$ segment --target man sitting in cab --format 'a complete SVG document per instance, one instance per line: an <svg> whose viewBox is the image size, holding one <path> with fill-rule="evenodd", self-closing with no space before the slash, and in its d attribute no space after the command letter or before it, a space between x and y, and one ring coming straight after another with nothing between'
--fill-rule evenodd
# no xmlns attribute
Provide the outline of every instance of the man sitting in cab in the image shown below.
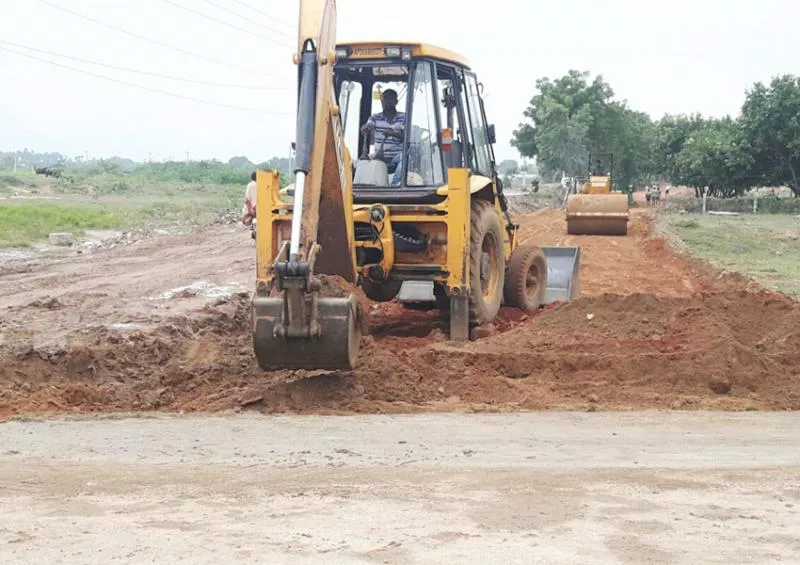
<svg viewBox="0 0 800 565"><path fill-rule="evenodd" d="M592 173L593 176L607 176L607 174L601 163L600 159L596 160L595 167Z"/></svg>
<svg viewBox="0 0 800 565"><path fill-rule="evenodd" d="M396 111L398 99L397 91L388 88L382 94L381 100L383 111L372 115L361 128L362 133L366 135L374 131L374 143L378 152L377 157L386 163L393 175L391 182L391 186L400 186L402 170L404 135L405 131L405 113Z"/></svg>

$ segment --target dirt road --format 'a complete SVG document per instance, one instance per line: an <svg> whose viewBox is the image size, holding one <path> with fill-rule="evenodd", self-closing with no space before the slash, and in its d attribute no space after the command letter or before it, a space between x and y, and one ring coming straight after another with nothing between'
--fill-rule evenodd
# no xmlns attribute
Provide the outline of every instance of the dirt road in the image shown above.
<svg viewBox="0 0 800 565"><path fill-rule="evenodd" d="M562 212L547 209L518 217L524 241L582 246L581 298L527 315L504 308L495 326L488 328L482 339L462 345L446 341L445 326L435 311L412 311L392 303L371 306L371 335L363 340L360 366L348 373L260 372L253 359L246 294L252 283L254 244L242 226L219 226L188 236L159 237L127 246L51 260L3 262L0 285L0 417L13 414L149 410L214 411L235 408L273 412L328 413L571 409L696 408L735 410L800 408L800 305L735 276L722 276L676 256L651 232L650 209L635 209L627 237L566 237Z"/></svg>
<svg viewBox="0 0 800 565"><path fill-rule="evenodd" d="M800 563L800 449L796 418L789 414L654 413L368 416L334 418L249 416L82 421L9 422L3 425L0 458L0 562L58 565L167 563L400 564L476 563L659 564Z"/></svg>

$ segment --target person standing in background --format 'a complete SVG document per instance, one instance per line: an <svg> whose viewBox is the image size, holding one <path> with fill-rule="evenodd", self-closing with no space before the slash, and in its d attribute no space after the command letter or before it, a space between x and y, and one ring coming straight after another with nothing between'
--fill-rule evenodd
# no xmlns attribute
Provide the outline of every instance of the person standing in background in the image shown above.
<svg viewBox="0 0 800 565"><path fill-rule="evenodd" d="M256 216L257 184L256 182L257 174L254 170L251 175L251 180L247 185L245 193L244 204L242 211L242 220L243 224L248 226L251 225Z"/></svg>

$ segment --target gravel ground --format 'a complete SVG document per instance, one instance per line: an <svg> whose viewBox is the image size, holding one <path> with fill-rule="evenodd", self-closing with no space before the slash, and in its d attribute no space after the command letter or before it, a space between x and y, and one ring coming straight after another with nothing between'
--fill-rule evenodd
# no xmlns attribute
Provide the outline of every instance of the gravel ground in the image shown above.
<svg viewBox="0 0 800 565"><path fill-rule="evenodd" d="M156 563L384 564L495 563L600 564L633 563L800 563L800 429L791 413L635 413L446 414L348 417L235 415L74 420L10 421L0 426L0 562L9 564Z"/></svg>

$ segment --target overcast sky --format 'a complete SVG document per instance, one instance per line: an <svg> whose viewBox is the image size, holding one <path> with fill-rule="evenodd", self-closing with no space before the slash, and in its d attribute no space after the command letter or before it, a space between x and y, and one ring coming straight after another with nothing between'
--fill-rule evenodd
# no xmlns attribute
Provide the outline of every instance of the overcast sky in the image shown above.
<svg viewBox="0 0 800 565"><path fill-rule="evenodd" d="M39 151L57 151L73 156L88 152L90 157L127 156L137 160L175 158L220 158L243 154L255 162L286 154L294 133L293 65L290 58L297 25L297 1L287 0L0 0L0 151L26 147ZM665 113L698 112L709 115L737 114L747 89L754 81L768 81L774 74L800 74L800 0L671 0L657 3L645 0L492 0L487 3L427 0L338 0L338 41L375 38L426 41L458 51L469 57L480 80L486 85L488 119L497 124L497 159L519 157L508 141L541 76L559 77L572 68L604 75L619 98L657 118ZM55 53L192 80L259 87L243 89L175 81L105 68L12 46L9 42ZM7 49L148 88L237 107L216 107L112 82L11 53ZM52 7L56 5L131 32L224 63L218 64L131 37ZM184 6L230 24L233 28L176 7Z"/></svg>

